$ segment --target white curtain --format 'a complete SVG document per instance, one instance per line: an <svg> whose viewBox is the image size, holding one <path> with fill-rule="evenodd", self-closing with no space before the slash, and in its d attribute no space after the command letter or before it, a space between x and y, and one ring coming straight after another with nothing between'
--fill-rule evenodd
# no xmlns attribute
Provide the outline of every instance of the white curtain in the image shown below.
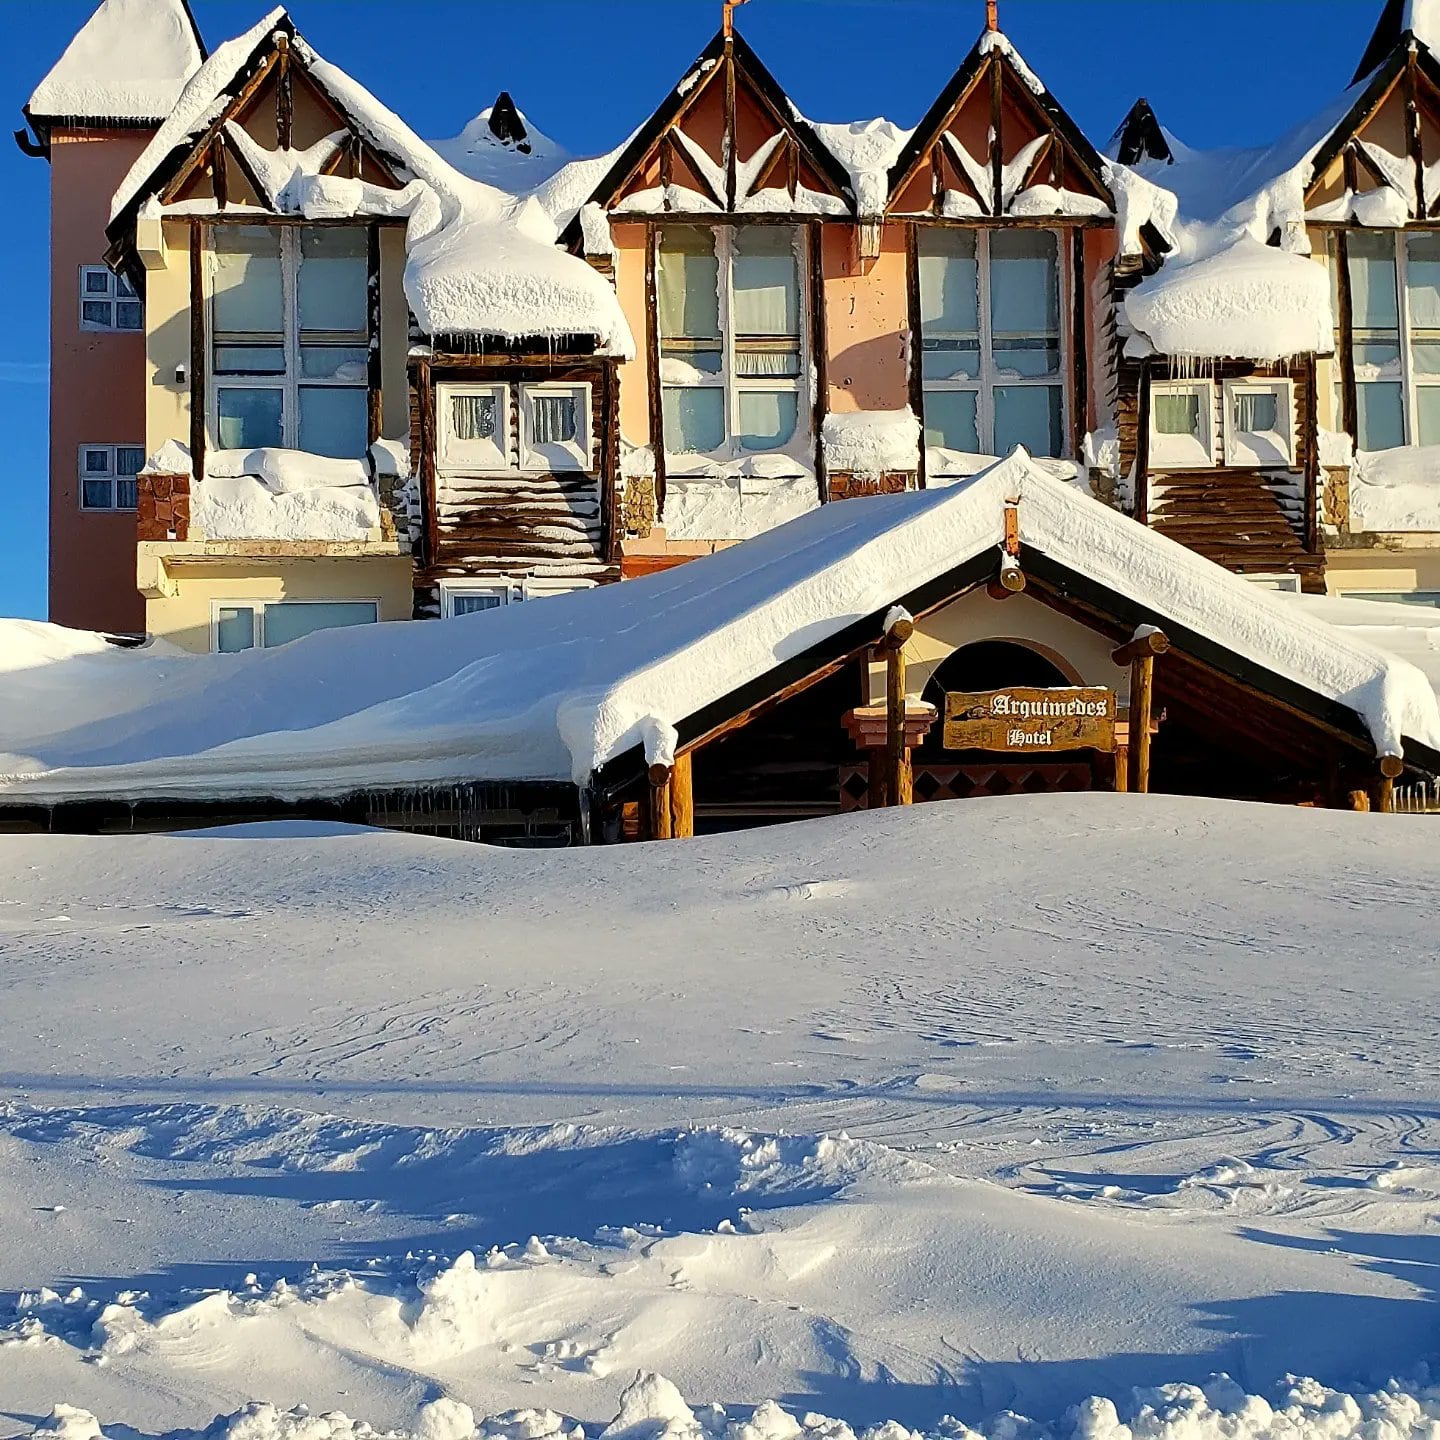
<svg viewBox="0 0 1440 1440"><path fill-rule="evenodd" d="M659 321L662 338L687 339L718 339L720 335L718 287L718 267L712 234L694 227L670 227L662 233L657 279Z"/></svg>
<svg viewBox="0 0 1440 1440"><path fill-rule="evenodd" d="M1156 432L1163 435L1182 435L1200 437L1200 397L1192 393L1174 394L1157 394L1152 397Z"/></svg>
<svg viewBox="0 0 1440 1440"><path fill-rule="evenodd" d="M456 395L450 397L452 436L458 441L491 440L495 438L497 409L496 396L492 394Z"/></svg>
<svg viewBox="0 0 1440 1440"><path fill-rule="evenodd" d="M575 395L540 394L531 396L531 444L543 445L573 442L578 437L577 402Z"/></svg>
<svg viewBox="0 0 1440 1440"><path fill-rule="evenodd" d="M1274 392L1262 393L1239 393L1234 398L1235 410L1234 421L1236 429L1242 433L1259 434L1278 432L1280 428L1278 398Z"/></svg>
<svg viewBox="0 0 1440 1440"><path fill-rule="evenodd" d="M735 333L739 335L798 338L800 333L798 268L794 232L787 227L751 226L735 231L732 281Z"/></svg>
<svg viewBox="0 0 1440 1440"><path fill-rule="evenodd" d="M217 332L278 334L285 328L279 233L259 226L221 226L212 231L213 318Z"/></svg>

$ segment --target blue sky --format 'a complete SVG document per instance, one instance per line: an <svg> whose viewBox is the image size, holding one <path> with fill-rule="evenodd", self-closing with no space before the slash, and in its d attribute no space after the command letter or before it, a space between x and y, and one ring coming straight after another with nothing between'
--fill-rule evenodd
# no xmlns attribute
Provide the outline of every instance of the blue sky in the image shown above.
<svg viewBox="0 0 1440 1440"><path fill-rule="evenodd" d="M505 87L539 127L576 154L608 150L650 113L718 26L720 0L293 0L294 19L318 50L357 76L425 136L450 136ZM1376 0L1001 0L1001 25L1094 142L1102 147L1138 93L1147 95L1168 127L1195 147L1259 144L1274 138L1347 85L1383 4ZM984 21L984 0L753 0L738 14L740 27L803 111L816 120L868 118L879 113L903 124L915 124L964 57ZM0 188L23 223L12 224L5 326L0 335L0 431L6 438L6 525L0 533L0 614L44 618L46 557L48 282L47 167L0 143ZM0 52L0 86L18 126L24 100L95 6L95 0L0 0L7 43ZM191 0L211 46L253 24L269 0Z"/></svg>

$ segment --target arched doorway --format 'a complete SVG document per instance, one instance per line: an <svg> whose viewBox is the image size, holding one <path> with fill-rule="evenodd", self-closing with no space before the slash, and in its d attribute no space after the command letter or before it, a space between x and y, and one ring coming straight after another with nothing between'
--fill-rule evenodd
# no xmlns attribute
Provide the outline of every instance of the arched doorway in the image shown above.
<svg viewBox="0 0 1440 1440"><path fill-rule="evenodd" d="M1087 752L1048 756L1014 757L975 751L949 751L944 748L943 721L939 721L915 754L915 795L918 800L961 798L972 796L1083 791L1095 787L1093 757ZM1038 688L1064 687L1082 684L1081 677L1058 656L1046 653L1028 643L1011 639L987 639L959 647L934 670L922 695L943 717L947 692L980 692L1015 687Z"/></svg>

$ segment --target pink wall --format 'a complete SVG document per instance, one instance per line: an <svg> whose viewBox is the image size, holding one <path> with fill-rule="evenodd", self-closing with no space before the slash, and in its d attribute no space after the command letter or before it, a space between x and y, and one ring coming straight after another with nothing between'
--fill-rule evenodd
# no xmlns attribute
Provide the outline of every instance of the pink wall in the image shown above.
<svg viewBox="0 0 1440 1440"><path fill-rule="evenodd" d="M827 376L829 409L839 412L901 409L909 403L907 264L905 226L891 223L884 227L881 256L870 262L857 257L857 232L853 226L823 225Z"/></svg>
<svg viewBox="0 0 1440 1440"><path fill-rule="evenodd" d="M145 346L143 332L116 334L81 331L79 315L79 273L81 265L102 263L111 196L149 138L138 132L56 131L51 145L51 241L52 255L50 521L49 615L54 623L83 628L125 631L144 630L144 603L136 587L136 522L134 512L84 512L79 503L78 448L85 443L145 444Z"/></svg>

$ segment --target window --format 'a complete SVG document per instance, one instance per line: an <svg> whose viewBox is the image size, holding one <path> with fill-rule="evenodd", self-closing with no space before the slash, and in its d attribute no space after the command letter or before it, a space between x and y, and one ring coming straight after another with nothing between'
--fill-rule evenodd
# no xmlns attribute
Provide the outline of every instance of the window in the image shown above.
<svg viewBox="0 0 1440 1440"><path fill-rule="evenodd" d="M1065 447L1065 391L1063 379L1068 347L1060 317L1061 274L1059 236L1054 232L1039 230L992 231L928 226L921 231L919 251L921 354L926 445L967 453L1005 455L1021 444L1034 455L1061 457Z"/></svg>
<svg viewBox="0 0 1440 1440"><path fill-rule="evenodd" d="M693 227L671 226L661 230L657 263L657 296L664 437L667 452L734 460L748 453L782 450L794 440L801 419L804 340L799 232L788 226Z"/></svg>
<svg viewBox="0 0 1440 1440"><path fill-rule="evenodd" d="M591 385L545 383L529 384L443 384L437 387L437 406L440 412L439 465L442 473L486 473L501 470L535 472L589 470L592 464ZM518 394L518 443L512 417Z"/></svg>
<svg viewBox="0 0 1440 1440"><path fill-rule="evenodd" d="M80 271L80 329L93 332L140 331L143 327L143 307L130 283L125 277L117 275L104 266L81 266Z"/></svg>
<svg viewBox="0 0 1440 1440"><path fill-rule="evenodd" d="M212 369L211 427L218 449L289 448L337 458L362 458L368 447L368 362L369 356L368 241L361 227L225 226L211 228L209 256Z"/></svg>
<svg viewBox="0 0 1440 1440"><path fill-rule="evenodd" d="M146 462L144 447L107 444L86 444L79 448L80 507L87 510L134 511L137 505L137 475Z"/></svg>
<svg viewBox="0 0 1440 1440"><path fill-rule="evenodd" d="M445 581L440 584L441 613L445 619L497 609L504 605L546 598L594 587L594 581L566 578L531 578L519 581Z"/></svg>
<svg viewBox="0 0 1440 1440"><path fill-rule="evenodd" d="M522 423L522 469L545 471L584 470L590 468L590 387L586 385L543 385L521 385Z"/></svg>
<svg viewBox="0 0 1440 1440"><path fill-rule="evenodd" d="M283 601L279 602L215 602L212 609L212 649L222 653L232 653L255 648L273 648L323 630L379 622L378 601Z"/></svg>
<svg viewBox="0 0 1440 1440"><path fill-rule="evenodd" d="M1358 450L1372 452L1406 445L1440 445L1440 231L1374 232L1352 230L1348 234L1352 321L1351 349L1357 388L1356 442ZM1332 272L1338 281L1338 240L1331 239ZM1343 352L1345 337L1338 337Z"/></svg>
<svg viewBox="0 0 1440 1440"><path fill-rule="evenodd" d="M1150 400L1150 464L1156 468L1182 469L1211 467L1215 464L1214 407L1214 386L1208 381L1176 383L1158 383L1152 386Z"/></svg>
<svg viewBox="0 0 1440 1440"><path fill-rule="evenodd" d="M1295 455L1293 385L1288 380L1226 381L1224 385L1225 464L1237 467L1294 467Z"/></svg>
<svg viewBox="0 0 1440 1440"><path fill-rule="evenodd" d="M1341 591L1341 598L1412 605L1433 608L1440 608L1440 591L1429 591L1418 590L1414 591L1375 592L1371 591Z"/></svg>
<svg viewBox="0 0 1440 1440"><path fill-rule="evenodd" d="M1241 576L1249 583L1259 589L1286 593L1301 594L1300 576L1293 574L1255 574Z"/></svg>
<svg viewBox="0 0 1440 1440"><path fill-rule="evenodd" d="M438 389L437 403L441 411L439 462L442 471L490 471L510 468L510 388L505 386L440 385Z"/></svg>

